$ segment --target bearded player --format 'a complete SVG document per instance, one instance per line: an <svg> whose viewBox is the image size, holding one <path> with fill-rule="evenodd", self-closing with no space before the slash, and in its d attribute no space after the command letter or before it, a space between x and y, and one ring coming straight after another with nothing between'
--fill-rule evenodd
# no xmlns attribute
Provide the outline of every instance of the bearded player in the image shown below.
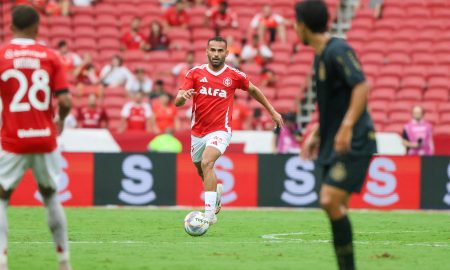
<svg viewBox="0 0 450 270"><path fill-rule="evenodd" d="M59 107L56 123L60 132L64 121L71 108L71 98L69 93L65 70L54 52L46 47L36 43L35 39L38 33L39 19L38 13L31 6L16 6L12 13L12 24L13 38L10 43L0 48L0 96L3 103L1 137L0 162L0 270L7 270L7 206L11 195L27 169L31 167L47 210L48 224L54 240L58 256L60 270L72 269L69 262L69 251L66 218L62 207L57 197L57 183L61 174L61 169L58 163L58 157L56 137L57 133L52 105L52 96L56 97Z"/></svg>
<svg viewBox="0 0 450 270"><path fill-rule="evenodd" d="M232 130L230 126L232 121L234 93L238 89L246 91L267 109L276 125L283 126L282 116L276 111L259 89L250 82L246 74L225 64L225 59L228 55L227 42L221 37L215 37L208 40L207 47L208 64L197 66L187 72L183 84L180 89L175 101L176 106L182 106L188 100L193 98L191 133L191 158L204 183L205 199L205 215L213 225L217 220L216 215L221 209L220 199L223 186L217 184L217 178L213 168L217 159L224 153L230 142Z"/></svg>

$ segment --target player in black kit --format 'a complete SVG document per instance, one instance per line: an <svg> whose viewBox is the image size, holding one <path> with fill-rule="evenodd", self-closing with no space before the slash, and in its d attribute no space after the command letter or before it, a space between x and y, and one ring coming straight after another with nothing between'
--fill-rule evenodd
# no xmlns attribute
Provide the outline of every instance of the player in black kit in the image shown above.
<svg viewBox="0 0 450 270"><path fill-rule="evenodd" d="M314 71L314 86L317 96L319 115L319 124L307 138L300 156L305 159L317 159L320 178L322 182L320 194L320 205L325 211L331 223L335 253L340 270L355 270L355 265L351 223L347 215L349 198L352 192L359 192L363 184L372 155L376 152L376 143L373 123L367 109L367 98L369 87L353 50L344 40L331 37L328 31L329 14L325 3L321 0L305 0L295 5L296 17L296 30L299 37L305 45L311 46L315 50Z"/></svg>

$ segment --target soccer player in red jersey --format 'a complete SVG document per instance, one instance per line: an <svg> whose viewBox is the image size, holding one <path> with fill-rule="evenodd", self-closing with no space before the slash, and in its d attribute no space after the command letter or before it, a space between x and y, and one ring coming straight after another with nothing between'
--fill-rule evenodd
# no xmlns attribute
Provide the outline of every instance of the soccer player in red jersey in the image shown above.
<svg viewBox="0 0 450 270"><path fill-rule="evenodd" d="M69 262L69 251L66 219L63 208L57 197L57 186L61 173L56 138L57 132L62 130L64 121L70 110L72 102L68 88L65 70L56 53L52 50L35 42L38 31L39 21L39 14L30 6L21 5L14 8L12 15L12 22L13 38L10 43L0 48L0 96L3 103L1 137L0 162L0 269L7 269L7 207L10 196L28 168L32 169L47 210L48 222L57 250L60 270L72 269ZM57 99L59 107L57 116L55 118L51 100L53 95Z"/></svg>
<svg viewBox="0 0 450 270"><path fill-rule="evenodd" d="M217 180L214 170L214 165L217 159L224 153L230 142L231 136L231 126L233 111L233 103L235 91L239 89L246 91L267 109L276 125L283 126L283 121L281 116L268 101L260 90L250 82L246 74L234 68L225 65L225 59L228 53L226 40L221 37L214 37L209 40L207 48L208 64L197 66L193 68L186 74L184 82L180 89L175 101L176 106L182 106L188 100L193 98L191 142L191 157L204 183L205 197L205 215L213 225L217 220L216 215L221 209L220 200L222 186L217 184Z"/></svg>

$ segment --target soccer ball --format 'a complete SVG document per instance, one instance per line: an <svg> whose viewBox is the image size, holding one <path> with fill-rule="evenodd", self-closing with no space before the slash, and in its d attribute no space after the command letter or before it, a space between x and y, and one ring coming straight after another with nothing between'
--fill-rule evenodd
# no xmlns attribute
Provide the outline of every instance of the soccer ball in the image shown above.
<svg viewBox="0 0 450 270"><path fill-rule="evenodd" d="M184 224L185 231L190 235L193 236L200 236L204 235L207 231L209 227L209 220L205 217L204 213L198 211L194 211L192 212L191 212L185 217Z"/></svg>

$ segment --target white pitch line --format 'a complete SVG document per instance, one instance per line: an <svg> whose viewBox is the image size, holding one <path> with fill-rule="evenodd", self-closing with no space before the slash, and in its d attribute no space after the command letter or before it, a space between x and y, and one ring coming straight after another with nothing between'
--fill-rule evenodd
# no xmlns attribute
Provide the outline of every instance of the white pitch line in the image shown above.
<svg viewBox="0 0 450 270"><path fill-rule="evenodd" d="M289 242L316 243L318 244L329 243L331 242L331 240L319 239L307 240L300 238L285 238L282 236L301 235L309 235L305 232L293 232L291 233L269 234L260 236L264 239L271 240L274 242ZM440 242L421 242L405 243L401 241L354 241L355 244L360 244L367 245L371 244L392 245L418 246L429 247L439 247L446 248L450 247L450 243ZM396 232L393 231L389 232L360 232L356 234L377 234L410 233L419 233L430 232L428 231L400 231ZM321 235L328 234L330 233L313 233L316 235Z"/></svg>

